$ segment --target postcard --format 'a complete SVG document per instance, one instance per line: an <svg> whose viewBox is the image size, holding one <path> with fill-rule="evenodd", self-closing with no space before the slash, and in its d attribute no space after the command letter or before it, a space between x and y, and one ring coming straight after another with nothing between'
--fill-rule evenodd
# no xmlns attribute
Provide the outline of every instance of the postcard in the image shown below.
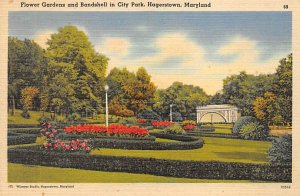
<svg viewBox="0 0 300 196"><path fill-rule="evenodd" d="M157 0L147 1L67 1L10 0L1 3L1 112L1 158L1 195L66 195L98 194L103 195L182 195L186 194L199 195L249 195L254 193L261 195L299 195L299 152L298 148L299 106L297 102L299 95L299 6L295 0L234 1L230 0L216 1L176 0L164 1Z"/></svg>

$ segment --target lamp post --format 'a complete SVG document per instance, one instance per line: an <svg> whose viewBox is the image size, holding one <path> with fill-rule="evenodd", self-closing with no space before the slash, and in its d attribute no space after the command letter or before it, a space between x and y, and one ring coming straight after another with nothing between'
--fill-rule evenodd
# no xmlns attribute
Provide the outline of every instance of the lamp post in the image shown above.
<svg viewBox="0 0 300 196"><path fill-rule="evenodd" d="M104 88L106 92L106 127L108 130L108 92L109 86L107 85L106 84Z"/></svg>
<svg viewBox="0 0 300 196"><path fill-rule="evenodd" d="M170 104L170 122L172 122L172 110L173 104Z"/></svg>

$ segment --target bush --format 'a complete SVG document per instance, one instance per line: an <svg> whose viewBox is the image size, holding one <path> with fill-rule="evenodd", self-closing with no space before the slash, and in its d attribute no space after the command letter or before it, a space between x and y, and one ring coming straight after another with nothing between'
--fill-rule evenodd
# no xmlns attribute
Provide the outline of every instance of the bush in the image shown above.
<svg viewBox="0 0 300 196"><path fill-rule="evenodd" d="M151 120L160 121L162 120L161 116L160 116L155 112L153 110L147 109L145 110L144 110L138 113L137 116L138 119L142 119Z"/></svg>
<svg viewBox="0 0 300 196"><path fill-rule="evenodd" d="M32 134L26 134L10 133L9 131L8 136L8 145L15 145L26 144L35 143L37 136Z"/></svg>
<svg viewBox="0 0 300 196"><path fill-rule="evenodd" d="M182 122L182 126L191 125L196 125L196 122L192 120L186 120Z"/></svg>
<svg viewBox="0 0 300 196"><path fill-rule="evenodd" d="M268 158L271 163L277 165L291 165L292 163L292 135L285 135L273 140L271 148L269 150L269 154Z"/></svg>
<svg viewBox="0 0 300 196"><path fill-rule="evenodd" d="M194 131L186 133L189 135L195 136L208 137L223 138L238 139L240 139L239 136L230 134L215 133L201 132L197 131Z"/></svg>
<svg viewBox="0 0 300 196"><path fill-rule="evenodd" d="M251 122L252 123L245 124L241 129L239 133L240 137L244 139L261 140L266 140L269 134L269 129L266 127L262 125L257 123Z"/></svg>
<svg viewBox="0 0 300 196"><path fill-rule="evenodd" d="M22 117L28 119L30 118L30 114L29 114L28 110L24 109L21 114Z"/></svg>
<svg viewBox="0 0 300 196"><path fill-rule="evenodd" d="M184 134L186 133L183 128L179 125L177 124L173 124L175 125L172 125L164 129L164 132L172 134Z"/></svg>
<svg viewBox="0 0 300 196"><path fill-rule="evenodd" d="M183 119L181 113L177 112L172 112L172 121L177 122L181 122Z"/></svg>
<svg viewBox="0 0 300 196"><path fill-rule="evenodd" d="M201 161L169 160L150 158L127 157L117 156L109 156L69 153L42 151L37 148L14 148L8 149L8 162L35 165L66 168L71 168L100 171L125 172L147 174L175 177L188 178L232 180L253 180L279 182L292 182L292 170L291 166L260 164L241 163L233 162Z"/></svg>
<svg viewBox="0 0 300 196"><path fill-rule="evenodd" d="M40 123L41 124L51 121L51 118L45 116L41 116L38 120Z"/></svg>
<svg viewBox="0 0 300 196"><path fill-rule="evenodd" d="M206 126L197 126L196 131L207 132L214 132L215 130L215 128L214 127Z"/></svg>
<svg viewBox="0 0 300 196"><path fill-rule="evenodd" d="M255 117L249 116L245 116L241 117L236 121L232 130L232 132L234 135L238 135L242 127L247 124L250 123L255 122L253 123L258 123L258 121Z"/></svg>

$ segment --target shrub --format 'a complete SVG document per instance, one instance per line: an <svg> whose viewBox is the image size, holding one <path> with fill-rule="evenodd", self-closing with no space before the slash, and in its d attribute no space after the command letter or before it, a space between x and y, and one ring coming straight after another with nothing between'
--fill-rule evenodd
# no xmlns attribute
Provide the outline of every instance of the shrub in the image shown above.
<svg viewBox="0 0 300 196"><path fill-rule="evenodd" d="M164 129L164 132L172 134L185 134L185 132L183 128L179 125L177 124L173 124L175 125L172 125Z"/></svg>
<svg viewBox="0 0 300 196"><path fill-rule="evenodd" d="M258 123L258 121L255 117L249 116L245 116L241 117L236 121L232 130L232 132L234 135L238 135L242 127L247 124L250 123L255 122L253 123Z"/></svg>
<svg viewBox="0 0 300 196"><path fill-rule="evenodd" d="M271 148L269 150L269 154L268 158L271 163L277 165L291 165L292 163L292 135L284 135L274 140L273 140Z"/></svg>
<svg viewBox="0 0 300 196"><path fill-rule="evenodd" d="M25 134L21 133L23 134L12 133L8 133L8 137L7 140L8 140L7 144L10 145L15 145L26 144L35 143L37 136L32 134Z"/></svg>
<svg viewBox="0 0 300 196"><path fill-rule="evenodd" d="M163 176L187 178L212 179L231 180L253 180L277 182L292 182L292 168L289 166L278 165L260 164L241 163L233 162L201 161L173 160L169 160L150 158L129 157L117 156L108 156L72 153L65 153L50 151L45 152L33 147L28 148L14 148L8 149L8 162L32 165L52 166L53 167L72 168L101 171L122 172L149 174Z"/></svg>
<svg viewBox="0 0 300 196"><path fill-rule="evenodd" d="M240 137L244 139L262 140L266 140L269 134L269 129L266 127L262 125L257 123L251 122L252 123L245 124L241 129L239 133Z"/></svg>
<svg viewBox="0 0 300 196"><path fill-rule="evenodd" d="M176 122L181 122L183 119L181 113L177 112L172 112L172 120Z"/></svg>
<svg viewBox="0 0 300 196"><path fill-rule="evenodd" d="M30 118L30 115L27 109L24 109L21 114L22 117L28 119Z"/></svg>
<svg viewBox="0 0 300 196"><path fill-rule="evenodd" d="M189 125L196 125L196 122L192 120L186 120L182 122L183 127L184 126Z"/></svg>
<svg viewBox="0 0 300 196"><path fill-rule="evenodd" d="M197 127L196 131L207 132L214 132L215 130L215 128L210 126L197 126Z"/></svg>
<svg viewBox="0 0 300 196"><path fill-rule="evenodd" d="M137 118L142 119L151 120L160 121L162 120L161 116L160 116L155 112L153 110L147 109L145 110L144 110L140 112L137 114Z"/></svg>

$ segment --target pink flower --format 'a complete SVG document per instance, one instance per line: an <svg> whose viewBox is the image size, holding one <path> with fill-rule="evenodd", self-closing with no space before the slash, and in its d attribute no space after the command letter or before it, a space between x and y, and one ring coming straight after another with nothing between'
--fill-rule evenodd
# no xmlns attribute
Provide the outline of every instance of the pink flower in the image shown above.
<svg viewBox="0 0 300 196"><path fill-rule="evenodd" d="M54 137L54 135L52 134L48 135L51 137Z"/></svg>
<svg viewBox="0 0 300 196"><path fill-rule="evenodd" d="M52 129L52 132L54 133L58 132L54 129Z"/></svg>
<svg viewBox="0 0 300 196"><path fill-rule="evenodd" d="M81 147L85 147L85 143L81 143Z"/></svg>
<svg viewBox="0 0 300 196"><path fill-rule="evenodd" d="M87 151L91 150L90 149L87 145L86 150Z"/></svg>
<svg viewBox="0 0 300 196"><path fill-rule="evenodd" d="M71 147L68 145L66 145L65 148L66 150L70 150Z"/></svg>
<svg viewBox="0 0 300 196"><path fill-rule="evenodd" d="M63 148L65 145L65 144L66 143L62 142L60 143Z"/></svg>

